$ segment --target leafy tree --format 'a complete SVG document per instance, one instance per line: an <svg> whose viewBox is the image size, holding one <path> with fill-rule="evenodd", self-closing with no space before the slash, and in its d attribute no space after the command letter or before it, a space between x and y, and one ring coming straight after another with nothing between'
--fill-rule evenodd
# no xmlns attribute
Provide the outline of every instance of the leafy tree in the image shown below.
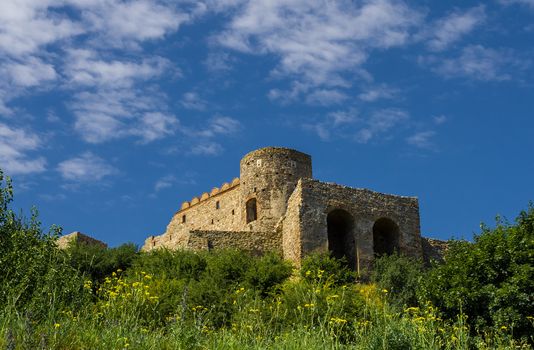
<svg viewBox="0 0 534 350"><path fill-rule="evenodd" d="M83 283L76 271L69 266L64 253L56 247L55 240L62 231L59 227L53 226L48 234L43 233L38 218L38 211L33 207L29 221L21 215L15 214L9 206L13 199L13 192L10 179L5 177L0 169L0 304L18 310L24 310L36 317L60 308L64 305L83 302Z"/></svg>
<svg viewBox="0 0 534 350"><path fill-rule="evenodd" d="M454 317L462 311L469 316L470 324L481 329L488 327L511 330L516 337L526 336L532 332L532 325L530 319L534 314L534 208L531 204L527 210L520 213L514 224L509 224L498 218L495 229L483 225L481 234L476 236L473 243L458 240L452 243L445 257L445 263L430 271L420 291L421 298L430 300L450 317Z"/></svg>

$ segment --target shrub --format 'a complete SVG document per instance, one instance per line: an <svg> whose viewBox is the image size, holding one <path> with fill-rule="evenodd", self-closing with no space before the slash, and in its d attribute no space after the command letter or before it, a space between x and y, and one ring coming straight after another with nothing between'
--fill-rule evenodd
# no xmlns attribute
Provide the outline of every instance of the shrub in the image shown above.
<svg viewBox="0 0 534 350"><path fill-rule="evenodd" d="M371 273L371 280L381 288L389 291L389 296L393 303L402 306L417 306L417 289L423 277L423 265L421 261L413 258L396 254L383 256L375 260L373 264L373 269Z"/></svg>
<svg viewBox="0 0 534 350"><path fill-rule="evenodd" d="M138 255L136 246L132 243L127 243L115 248L106 248L99 245L74 242L73 241L66 250L71 265L86 277L94 281L102 281L107 276L111 275L112 272L119 270L125 270L130 267Z"/></svg>
<svg viewBox="0 0 534 350"><path fill-rule="evenodd" d="M336 259L325 253L321 253L319 254L313 254L309 255L302 260L301 269L301 277L310 282L315 282L322 280L329 279L332 284L340 285L350 283L355 281L356 274L348 268L344 260Z"/></svg>
<svg viewBox="0 0 534 350"><path fill-rule="evenodd" d="M291 276L292 272L292 266L289 262L285 261L277 254L273 253L269 253L259 259L255 259L254 262L245 275L245 285L254 290L262 297L272 294L279 290L281 284Z"/></svg>

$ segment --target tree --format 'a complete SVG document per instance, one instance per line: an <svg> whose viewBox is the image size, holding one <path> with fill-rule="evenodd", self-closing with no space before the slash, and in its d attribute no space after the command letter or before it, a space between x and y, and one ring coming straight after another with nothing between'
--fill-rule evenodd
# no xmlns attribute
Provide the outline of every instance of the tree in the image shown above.
<svg viewBox="0 0 534 350"><path fill-rule="evenodd" d="M436 305L449 317L453 317L461 312L467 314L471 325L480 329L488 327L510 330L517 337L528 336L532 331L532 322L530 318L534 315L534 208L531 204L527 210L520 213L513 225L498 218L494 230L482 224L482 231L480 235L475 236L474 243L463 241L454 241L445 256L445 263L430 271L420 291L422 298L430 300Z"/></svg>

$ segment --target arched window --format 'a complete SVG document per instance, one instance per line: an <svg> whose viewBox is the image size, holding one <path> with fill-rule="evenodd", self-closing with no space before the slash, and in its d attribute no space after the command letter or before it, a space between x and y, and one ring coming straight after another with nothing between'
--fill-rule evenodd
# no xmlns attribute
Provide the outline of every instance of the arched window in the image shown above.
<svg viewBox="0 0 534 350"><path fill-rule="evenodd" d="M257 220L257 205L256 198L250 198L246 203L246 222L248 223Z"/></svg>
<svg viewBox="0 0 534 350"><path fill-rule="evenodd" d="M344 259L349 268L355 269L356 265L355 246L355 239L353 230L354 228L354 221L352 215L346 211L341 209L336 209L328 213L327 220L328 248L332 257L339 259L345 258Z"/></svg>
<svg viewBox="0 0 534 350"><path fill-rule="evenodd" d="M392 254L399 249L399 228L397 224L392 220L387 218L381 218L376 221L373 227L373 248L375 256L388 255Z"/></svg>

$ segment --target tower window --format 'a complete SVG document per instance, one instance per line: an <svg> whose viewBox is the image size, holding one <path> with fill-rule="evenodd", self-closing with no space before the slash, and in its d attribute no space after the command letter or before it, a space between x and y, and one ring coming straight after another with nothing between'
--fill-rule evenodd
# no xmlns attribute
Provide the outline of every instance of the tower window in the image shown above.
<svg viewBox="0 0 534 350"><path fill-rule="evenodd" d="M185 213L182 217L182 223L186 223L186 216Z"/></svg>
<svg viewBox="0 0 534 350"><path fill-rule="evenodd" d="M257 159L256 161L256 165L257 167L261 167L262 165L262 160L261 159Z"/></svg>
<svg viewBox="0 0 534 350"><path fill-rule="evenodd" d="M216 209L220 209L220 202L218 201L216 201L215 205Z"/></svg>
<svg viewBox="0 0 534 350"><path fill-rule="evenodd" d="M235 215L235 211L236 210L232 209L232 215Z"/></svg>
<svg viewBox="0 0 534 350"><path fill-rule="evenodd" d="M255 198L250 198L246 203L246 222L248 223L257 220L257 203Z"/></svg>

